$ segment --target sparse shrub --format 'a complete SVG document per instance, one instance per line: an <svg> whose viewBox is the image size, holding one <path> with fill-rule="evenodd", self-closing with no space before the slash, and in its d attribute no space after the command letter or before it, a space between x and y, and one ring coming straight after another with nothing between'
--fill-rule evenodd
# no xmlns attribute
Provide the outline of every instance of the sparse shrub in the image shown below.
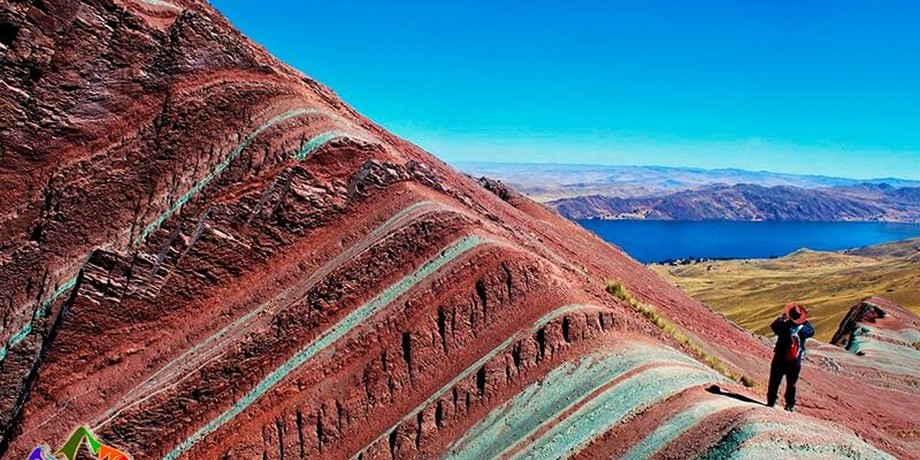
<svg viewBox="0 0 920 460"><path fill-rule="evenodd" d="M920 350L920 341L918 341L913 343L913 347L918 350Z"/></svg>
<svg viewBox="0 0 920 460"><path fill-rule="evenodd" d="M637 300L622 282L616 280L607 282L606 291L627 304L637 311L656 326L675 340L686 347L702 361L712 369L750 388L755 385L754 380L747 376L737 374L727 365L717 357L707 352L688 336L676 325L658 313L654 307L646 303Z"/></svg>
<svg viewBox="0 0 920 460"><path fill-rule="evenodd" d="M631 302L634 300L631 295L626 288L621 282L617 281L609 281L606 286L606 290L609 294L613 295L619 299L627 302Z"/></svg>

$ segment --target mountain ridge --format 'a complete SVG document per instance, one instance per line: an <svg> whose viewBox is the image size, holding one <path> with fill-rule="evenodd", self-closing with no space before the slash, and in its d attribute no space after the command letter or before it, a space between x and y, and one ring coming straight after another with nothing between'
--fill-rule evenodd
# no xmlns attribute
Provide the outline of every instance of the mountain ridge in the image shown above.
<svg viewBox="0 0 920 460"><path fill-rule="evenodd" d="M652 166L614 166L585 164L509 163L457 161L451 163L465 173L475 176L487 176L507 183L517 190L541 202L593 194L612 197L635 198L694 189L715 184L733 185L741 183L748 183L765 186L790 185L802 188L821 188L841 186L856 186L863 183L879 184L887 183L897 188L908 187L920 187L920 180L891 178L860 179L831 176L753 171L736 168L719 168L711 169L687 167Z"/></svg>
<svg viewBox="0 0 920 460"><path fill-rule="evenodd" d="M611 166L555 164L520 164L477 162L457 162L460 168L474 177L485 176L502 181L525 194L548 205L570 219L735 220L869 221L917 222L920 216L920 181L893 178L873 179L856 179L816 175L801 175L729 168L713 169L652 166Z"/></svg>
<svg viewBox="0 0 920 460"><path fill-rule="evenodd" d="M813 221L861 221L920 222L920 188L894 188L887 184L864 184L853 186L807 189L784 185L766 187L754 184L712 185L692 190L641 198L623 198L594 195L555 200L546 203L569 219L643 219L666 220Z"/></svg>
<svg viewBox="0 0 920 460"><path fill-rule="evenodd" d="M749 375L760 386L771 356L770 344L729 322L626 255L548 209L498 185L473 181L357 113L321 84L278 61L243 36L206 2L195 0L46 0L0 3L2 108L0 187L0 456L23 459L39 445L55 445L84 423L107 444L138 458L186 459L261 458L472 458L504 455L599 458L614 452L711 455L781 452L794 457L818 450L884 458L909 456L920 396L897 387L876 386L866 378L879 370L839 365L835 358L809 363L799 413L788 414L705 391L714 384L752 399L756 393L726 375ZM666 331L604 288L614 278L638 301L668 318Z"/></svg>

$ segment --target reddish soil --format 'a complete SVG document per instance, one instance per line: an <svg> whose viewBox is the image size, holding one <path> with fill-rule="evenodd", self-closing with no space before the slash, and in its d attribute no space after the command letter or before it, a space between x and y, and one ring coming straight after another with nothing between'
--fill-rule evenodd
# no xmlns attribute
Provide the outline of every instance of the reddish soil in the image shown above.
<svg viewBox="0 0 920 460"><path fill-rule="evenodd" d="M821 426L821 442L842 451L887 453L905 459L917 453L920 398L916 381L836 348L808 359L801 384L800 413L792 416L757 405L723 407L721 396L702 390L711 383L760 400L771 354L770 343L737 327L614 248L558 215L495 182L472 180L356 113L322 85L278 61L237 32L208 4L193 0L44 0L0 4L0 115L0 458L24 458L37 443L60 444L77 424L88 424L103 440L139 458L430 458L458 452L451 447L492 420L521 426L493 439L508 442L506 453L549 452L560 444L544 442L554 436L575 443L567 453L589 458L622 455L659 427L675 428L671 418L686 412L693 423L651 449L661 457L677 452L741 452L787 437L785 430L767 430L741 442L731 437L764 420L791 428ZM607 280L621 280L636 298L653 306L708 352L758 383L749 391L694 361L696 355L604 290ZM607 399L614 405L623 390L636 394L634 410L603 423L590 412ZM793 457L820 448L789 434ZM621 365L623 372L596 383L597 370ZM547 413L538 426L522 415L533 406ZM571 378L554 378L572 367Z"/></svg>

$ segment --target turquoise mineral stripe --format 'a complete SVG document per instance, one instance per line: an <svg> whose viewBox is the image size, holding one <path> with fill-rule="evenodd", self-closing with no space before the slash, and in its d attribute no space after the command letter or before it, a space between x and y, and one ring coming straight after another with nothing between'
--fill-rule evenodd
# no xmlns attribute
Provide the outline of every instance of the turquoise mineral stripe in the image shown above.
<svg viewBox="0 0 920 460"><path fill-rule="evenodd" d="M543 380L530 386L501 406L495 409L449 448L446 458L459 460L498 457L534 434L542 427L551 424L555 418L585 400L593 393L621 375L650 362L682 362L690 366L701 366L686 356L668 348L641 344L630 344L615 352L604 351L583 357L577 362L568 362L550 372Z"/></svg>
<svg viewBox="0 0 920 460"><path fill-rule="evenodd" d="M73 277L68 280L62 285L44 302L41 305L36 311L33 316L36 319L43 317L51 305L55 301L62 295L70 290L75 286L77 277Z"/></svg>
<svg viewBox="0 0 920 460"><path fill-rule="evenodd" d="M700 421L711 415L727 409L746 406L753 407L749 404L729 398L723 397L719 398L709 398L695 404L689 408L665 421L653 432L631 448L621 459L626 460L643 460L651 457L667 445L700 423Z"/></svg>
<svg viewBox="0 0 920 460"><path fill-rule="evenodd" d="M428 261L413 273L390 286L369 302L356 309L326 331L270 374L221 415L206 424L166 455L163 460L173 460L178 458L181 454L190 449L199 441L212 433L244 411L248 407L280 382L290 373L373 315L407 292L417 284L459 256L476 247L490 242L478 236L469 236L460 239L445 249L436 257Z"/></svg>
<svg viewBox="0 0 920 460"><path fill-rule="evenodd" d="M155 230L191 198L197 194L215 177L225 170L240 153L260 134L278 123L305 115L312 114L325 113L315 109L302 108L295 109L270 119L250 134L220 163L200 181L196 184L164 213L145 228L134 243L137 244ZM325 143L335 138L349 136L346 132L334 130L316 136L302 146L295 154L295 158L302 160L308 156L311 152ZM76 281L75 277L70 279L62 286L33 313L34 320L42 317L50 306L59 296L73 288ZM22 341L26 336L19 336L23 333L27 335L33 330L30 322L12 338L20 337L16 340L11 339L6 347L0 348L0 363L5 359L8 349Z"/></svg>
<svg viewBox="0 0 920 460"><path fill-rule="evenodd" d="M32 326L31 322L26 324L23 328L10 338L7 345L0 350L0 361L1 363L6 356L9 349L17 345L23 340L27 337L32 330Z"/></svg>
<svg viewBox="0 0 920 460"><path fill-rule="evenodd" d="M727 380L708 369L691 368L684 366L662 366L647 369L615 385L589 401L569 416L559 422L548 431L515 455L514 458L535 459L553 459L564 458L581 449L630 415L641 411L691 386L719 382L727 382Z"/></svg>
<svg viewBox="0 0 920 460"><path fill-rule="evenodd" d="M165 365L138 386L139 389L157 378L163 372L177 368L181 368L189 356L206 348L210 348L212 343L226 336L247 323L253 318L265 311L272 301L268 301L239 318L183 353L178 357ZM382 224L377 227L365 238L368 246L373 243L381 236L392 230L393 225L411 213L421 208L436 204L430 201L423 201L414 204L395 214ZM344 253L325 265L320 271L330 266L338 266ZM280 296L285 296L289 293L285 291Z"/></svg>
<svg viewBox="0 0 920 460"><path fill-rule="evenodd" d="M156 372L123 396L120 404L98 418L93 429L97 430L115 418L121 411L143 400L137 398L148 393L181 372L193 372L192 368L220 351L221 343L211 346L215 342L222 342L243 330L253 318L265 311L272 304L276 304L278 299L286 299L297 285L285 290L274 299L264 303L231 323L164 365ZM418 210L417 218L443 206L432 201L421 201L409 206L393 215L383 223L379 225L360 241L325 264L311 275L304 284L309 285L313 282L324 277L343 262L351 259L374 244L382 237L395 229L398 224ZM159 377L167 372L165 377Z"/></svg>
<svg viewBox="0 0 920 460"><path fill-rule="evenodd" d="M730 430L720 441L698 458L702 460L717 460L732 458L748 458L748 450L754 455L760 442L752 445L747 442L759 434L768 433L799 433L816 432L823 433L834 430L829 424L800 420L786 423L763 421L748 422ZM866 458L891 460L893 457L873 447L850 433L839 431L840 437L848 442L850 450L858 451L863 454L845 458ZM775 455L771 458L781 457L784 455ZM769 444L770 440L763 443Z"/></svg>
<svg viewBox="0 0 920 460"><path fill-rule="evenodd" d="M524 332L510 337L456 376L449 382L430 396L401 420L378 437L353 456L352 460L356 458L374 444L387 437L401 424L413 418L426 407L435 402L464 379L476 372L490 360L505 350L516 341L520 340L528 334L533 334L551 321L565 314L590 308L584 305L573 304L560 307L542 317Z"/></svg>
<svg viewBox="0 0 920 460"><path fill-rule="evenodd" d="M853 332L851 341L847 348L851 353L865 355L871 358L873 366L884 369L888 372L916 377L920 376L920 367L916 365L920 360L920 349L915 348L914 344L920 342L920 333L910 329L896 332L879 329L873 329L863 326Z"/></svg>
<svg viewBox="0 0 920 460"><path fill-rule="evenodd" d="M76 276L67 281L61 286L44 302L38 308L33 315L32 320L24 325L22 329L12 336L8 341L6 346L0 348L0 363L5 360L9 349L17 345L27 337L33 331L32 321L40 319L45 314L52 303L75 286L76 280Z"/></svg>
<svg viewBox="0 0 920 460"><path fill-rule="evenodd" d="M190 199L197 194L212 180L227 168L238 155L260 134L278 123L306 115L311 114L324 113L318 110L306 108L292 110L272 118L264 123L246 137L229 155L201 180L195 184L192 188L181 197L165 212L145 228L135 242L136 245L155 230L167 219L171 216Z"/></svg>
<svg viewBox="0 0 920 460"><path fill-rule="evenodd" d="M738 450L743 443L757 435L764 432L781 430L785 425L775 422L750 422L733 428L714 445L709 448L704 454L699 457L699 460L719 460L727 458L732 454Z"/></svg>
<svg viewBox="0 0 920 460"><path fill-rule="evenodd" d="M576 362L566 362L549 372L541 381L529 386L506 403L492 411L481 421L450 446L445 458L453 460L470 460L500 457L502 453L533 434L542 426L582 401L610 381L643 364L648 359L643 347L630 347L615 355L592 355L584 357Z"/></svg>
<svg viewBox="0 0 920 460"><path fill-rule="evenodd" d="M324 132L315 136L303 144L299 150L292 155L298 160L303 160L312 153L312 152L326 143L336 138L345 137L349 137L349 134L340 130L333 130Z"/></svg>
<svg viewBox="0 0 920 460"><path fill-rule="evenodd" d="M271 302L266 302L233 322L219 331L193 347L178 357L174 362L181 361L188 355L208 346L216 340L224 336L241 325L247 322L265 310ZM413 211L419 208L434 203L429 201L424 201L412 205L401 211L376 228L368 235L368 239L376 239L390 230L392 225ZM171 362L152 376L151 379L170 366L173 362ZM340 261L334 258L333 265L337 264Z"/></svg>
<svg viewBox="0 0 920 460"><path fill-rule="evenodd" d="M18 333L11 337L8 343L8 347L12 347L18 344L27 337L32 330L32 326L31 322L25 325Z"/></svg>

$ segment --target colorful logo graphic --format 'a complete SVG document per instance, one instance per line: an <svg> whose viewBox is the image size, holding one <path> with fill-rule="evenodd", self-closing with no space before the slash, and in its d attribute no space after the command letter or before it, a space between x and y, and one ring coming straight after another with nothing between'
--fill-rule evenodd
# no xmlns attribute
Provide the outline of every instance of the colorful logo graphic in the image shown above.
<svg viewBox="0 0 920 460"><path fill-rule="evenodd" d="M85 426L80 426L73 433L65 444L56 452L52 455L50 447L45 445L41 445L35 448L30 455L27 460L76 460L80 446L85 443L90 452L94 455L96 460L131 460L127 454L110 446L104 444Z"/></svg>

